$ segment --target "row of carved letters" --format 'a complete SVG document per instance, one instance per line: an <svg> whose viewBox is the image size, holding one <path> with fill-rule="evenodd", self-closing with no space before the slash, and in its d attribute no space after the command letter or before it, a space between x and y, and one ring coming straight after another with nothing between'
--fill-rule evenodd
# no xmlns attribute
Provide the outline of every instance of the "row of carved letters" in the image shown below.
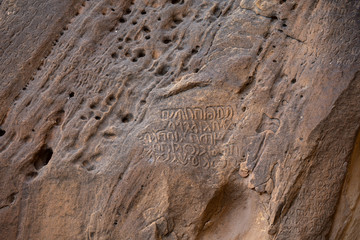
<svg viewBox="0 0 360 240"><path fill-rule="evenodd" d="M232 119L232 118L234 114L233 108L230 106L207 106L205 107L191 107L175 108L165 109L161 110L161 119L164 120L168 120L172 119L179 120L207 120L228 119Z"/></svg>
<svg viewBox="0 0 360 240"><path fill-rule="evenodd" d="M325 218L317 218L313 217L315 218L310 218L305 220L303 219L296 219L288 218L285 220L286 224L286 225L283 226L284 230L285 231L289 231L293 233L295 232L299 232L301 230L307 233L313 232L315 231L316 232L321 231L322 227L323 227L322 222L326 221L325 220ZM303 223L306 222L306 224Z"/></svg>
<svg viewBox="0 0 360 240"><path fill-rule="evenodd" d="M181 143L207 144L211 145L215 145L224 138L224 133L211 133L197 134L193 133L187 134L180 134L177 132L158 131L160 132L154 133L145 133L143 137L143 140L145 144L166 143L170 142Z"/></svg>
<svg viewBox="0 0 360 240"><path fill-rule="evenodd" d="M148 157L150 157L157 162L163 162L179 164L185 166L189 164L196 167L210 168L211 167L226 167L227 163L227 160L223 159L217 160L219 161L214 161L208 156L193 156L177 154L176 153L170 154L157 154L153 153Z"/></svg>
<svg viewBox="0 0 360 240"><path fill-rule="evenodd" d="M214 132L225 130L228 130L234 125L233 122L227 119L222 119L224 120L210 120L212 121L200 120L195 121L193 120L187 120L179 121L169 120L167 123L166 129L170 131L177 131L186 133L190 132L193 133Z"/></svg>
<svg viewBox="0 0 360 240"><path fill-rule="evenodd" d="M216 156L220 154L226 156L242 156L241 148L237 145L233 144L229 144L222 147L223 148L217 147L217 148L211 145L201 144L192 144L188 143L182 144L171 142L169 143L146 144L144 144L144 150L153 152L161 154L166 153L177 153L189 155L194 156L201 156L205 154L209 154L211 156Z"/></svg>

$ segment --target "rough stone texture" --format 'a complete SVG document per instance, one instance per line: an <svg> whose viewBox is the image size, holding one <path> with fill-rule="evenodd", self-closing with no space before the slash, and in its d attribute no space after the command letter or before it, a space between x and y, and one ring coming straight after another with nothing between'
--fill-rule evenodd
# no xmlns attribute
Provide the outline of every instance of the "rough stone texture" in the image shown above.
<svg viewBox="0 0 360 240"><path fill-rule="evenodd" d="M2 0L0 4L0 93L0 236L4 239L309 239L360 239L359 173L360 165L360 139L357 135L360 123L360 1L310 0L240 0L165 0L37 1Z"/></svg>

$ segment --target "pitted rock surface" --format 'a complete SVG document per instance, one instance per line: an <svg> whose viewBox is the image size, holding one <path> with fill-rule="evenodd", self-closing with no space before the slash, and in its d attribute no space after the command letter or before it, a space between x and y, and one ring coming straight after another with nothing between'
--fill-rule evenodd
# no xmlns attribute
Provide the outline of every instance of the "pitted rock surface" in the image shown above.
<svg viewBox="0 0 360 240"><path fill-rule="evenodd" d="M305 1L289 0L131 0L95 0L35 1L2 0L0 4L0 85L0 235L8 239L226 239L356 239L360 237L359 183L360 155L358 130L360 125L360 2L332 0Z"/></svg>

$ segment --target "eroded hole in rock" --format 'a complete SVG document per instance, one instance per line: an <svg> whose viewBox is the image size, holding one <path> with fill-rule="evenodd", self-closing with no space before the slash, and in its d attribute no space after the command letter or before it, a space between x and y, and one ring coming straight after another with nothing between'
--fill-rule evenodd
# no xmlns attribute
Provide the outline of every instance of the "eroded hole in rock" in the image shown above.
<svg viewBox="0 0 360 240"><path fill-rule="evenodd" d="M102 118L99 116L95 116L96 121L97 120L100 120Z"/></svg>
<svg viewBox="0 0 360 240"><path fill-rule="evenodd" d="M116 136L115 133L111 132L105 132L103 135L104 138L110 139L115 137Z"/></svg>
<svg viewBox="0 0 360 240"><path fill-rule="evenodd" d="M131 13L131 9L127 8L124 12L124 15L127 15Z"/></svg>
<svg viewBox="0 0 360 240"><path fill-rule="evenodd" d="M291 80L291 83L294 84L296 83L296 79L295 78Z"/></svg>
<svg viewBox="0 0 360 240"><path fill-rule="evenodd" d="M116 99L114 95L113 94L109 95L109 97L107 99L106 103L109 105L115 101Z"/></svg>
<svg viewBox="0 0 360 240"><path fill-rule="evenodd" d="M126 51L125 54L126 57L131 57L131 52L130 51Z"/></svg>
<svg viewBox="0 0 360 240"><path fill-rule="evenodd" d="M172 40L168 37L164 37L162 40L163 43L165 44L169 44L171 41Z"/></svg>
<svg viewBox="0 0 360 240"><path fill-rule="evenodd" d="M18 193L14 192L15 193L10 194L7 198L6 200L8 204L13 204L15 201Z"/></svg>
<svg viewBox="0 0 360 240"><path fill-rule="evenodd" d="M130 113L129 113L125 115L121 118L121 120L123 123L127 123L133 120L133 115Z"/></svg>
<svg viewBox="0 0 360 240"><path fill-rule="evenodd" d="M4 135L5 135L6 131L1 128L0 129L0 137Z"/></svg>
<svg viewBox="0 0 360 240"><path fill-rule="evenodd" d="M31 100L27 102L25 106L26 107L27 107L31 104Z"/></svg>
<svg viewBox="0 0 360 240"><path fill-rule="evenodd" d="M216 6L213 11L213 14L217 17L219 17L220 16L222 12L220 8L217 6Z"/></svg>
<svg viewBox="0 0 360 240"><path fill-rule="evenodd" d="M53 154L53 150L50 148L45 146L39 150L35 155L33 164L36 170L39 170L48 164L51 159L51 158Z"/></svg>
<svg viewBox="0 0 360 240"><path fill-rule="evenodd" d="M160 76L162 76L166 74L169 70L169 66L165 65L163 65L158 68L157 69L155 75Z"/></svg>
<svg viewBox="0 0 360 240"><path fill-rule="evenodd" d="M142 30L147 33L151 32L150 31L149 27L145 26L143 26Z"/></svg>
<svg viewBox="0 0 360 240"><path fill-rule="evenodd" d="M74 92L70 92L69 94L69 98L75 97L74 96Z"/></svg>
<svg viewBox="0 0 360 240"><path fill-rule="evenodd" d="M54 116L55 118L55 125L60 125L62 121L65 111L63 110L59 110L61 111L56 112Z"/></svg>
<svg viewBox="0 0 360 240"><path fill-rule="evenodd" d="M96 103L91 103L89 107L91 108L89 109L96 109L97 105Z"/></svg>
<svg viewBox="0 0 360 240"><path fill-rule="evenodd" d="M145 57L146 54L144 49L140 49L136 51L136 55L138 59L139 58Z"/></svg>
<svg viewBox="0 0 360 240"><path fill-rule="evenodd" d="M198 53L199 46L197 46L193 49L192 49L191 53L194 54Z"/></svg>
<svg viewBox="0 0 360 240"><path fill-rule="evenodd" d="M111 57L115 59L118 58L118 54L115 52L111 54Z"/></svg>
<svg viewBox="0 0 360 240"><path fill-rule="evenodd" d="M174 15L172 16L172 20L175 25L179 25L183 20L181 16L182 15L177 14L179 15Z"/></svg>
<svg viewBox="0 0 360 240"><path fill-rule="evenodd" d="M31 172L27 174L26 173L25 180L28 181L29 181L36 177L37 177L38 173L36 172Z"/></svg>
<svg viewBox="0 0 360 240"><path fill-rule="evenodd" d="M296 9L297 8L297 4L296 3L292 6L291 11L292 11Z"/></svg>
<svg viewBox="0 0 360 240"><path fill-rule="evenodd" d="M31 139L29 135L27 135L22 138L24 142L30 142L30 138Z"/></svg>
<svg viewBox="0 0 360 240"><path fill-rule="evenodd" d="M82 164L82 165L87 171L91 171L95 170L95 166L88 161L86 159Z"/></svg>
<svg viewBox="0 0 360 240"><path fill-rule="evenodd" d="M126 19L122 17L120 18L119 19L120 24L121 23L125 23L126 21Z"/></svg>

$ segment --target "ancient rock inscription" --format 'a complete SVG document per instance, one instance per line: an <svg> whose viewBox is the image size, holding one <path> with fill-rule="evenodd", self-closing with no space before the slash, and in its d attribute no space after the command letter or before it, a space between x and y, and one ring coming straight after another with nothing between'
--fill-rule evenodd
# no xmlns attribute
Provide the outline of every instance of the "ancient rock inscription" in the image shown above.
<svg viewBox="0 0 360 240"><path fill-rule="evenodd" d="M233 129L235 125L234 120L234 110L232 106L220 106L210 106L188 107L162 109L159 113L159 123L151 127L150 131L146 131L141 136L144 146L144 151L150 161L176 163L176 164L198 166L206 168L214 167L218 164L226 164L221 162L221 156L225 154L229 156L238 153L239 149L236 146L229 144L223 146L224 141L229 131Z"/></svg>

